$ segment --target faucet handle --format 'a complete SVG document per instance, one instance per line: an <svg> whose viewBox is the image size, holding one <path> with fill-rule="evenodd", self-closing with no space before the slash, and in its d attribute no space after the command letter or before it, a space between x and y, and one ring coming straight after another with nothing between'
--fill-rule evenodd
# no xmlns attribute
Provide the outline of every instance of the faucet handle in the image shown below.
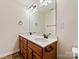
<svg viewBox="0 0 79 59"><path fill-rule="evenodd" d="M45 34L43 34L44 38L48 39L48 36Z"/></svg>
<svg viewBox="0 0 79 59"><path fill-rule="evenodd" d="M50 33L49 32L47 36L50 36L52 34Z"/></svg>
<svg viewBox="0 0 79 59"><path fill-rule="evenodd" d="M32 35L32 32L29 32L30 35Z"/></svg>

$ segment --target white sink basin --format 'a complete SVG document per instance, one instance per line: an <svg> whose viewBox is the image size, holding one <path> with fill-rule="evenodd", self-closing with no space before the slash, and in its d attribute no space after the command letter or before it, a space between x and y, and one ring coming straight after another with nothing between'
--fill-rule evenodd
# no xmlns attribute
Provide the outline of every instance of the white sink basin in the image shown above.
<svg viewBox="0 0 79 59"><path fill-rule="evenodd" d="M50 38L47 39L40 35L30 35L20 34L21 36L29 40L30 41L31 41L42 47L45 47L50 44L58 40L57 39L56 37Z"/></svg>
<svg viewBox="0 0 79 59"><path fill-rule="evenodd" d="M37 38L33 40L35 40L41 42L48 42L48 39L44 38Z"/></svg>

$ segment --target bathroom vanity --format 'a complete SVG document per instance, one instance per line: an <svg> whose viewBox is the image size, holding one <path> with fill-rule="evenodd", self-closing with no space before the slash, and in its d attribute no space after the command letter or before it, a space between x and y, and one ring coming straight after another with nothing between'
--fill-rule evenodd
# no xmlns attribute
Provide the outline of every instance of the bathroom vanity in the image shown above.
<svg viewBox="0 0 79 59"><path fill-rule="evenodd" d="M34 37L32 36L28 37L30 36L23 35L19 35L19 45L21 54L23 55L25 59L57 59L57 39L53 39L52 42L50 39L50 42L44 41L39 41L39 38L38 40L34 38L35 36ZM45 40L44 38L43 40ZM36 35L36 37L37 37L37 36ZM32 38L33 38L33 39L32 40Z"/></svg>
<svg viewBox="0 0 79 59"><path fill-rule="evenodd" d="M57 15L56 10L56 0L44 0L41 4L41 2L38 1L40 0L36 0L37 2L31 4L30 2L30 4L27 11L28 11L28 19L27 17L26 21L29 20L29 23L28 23L24 24L24 23L21 25L26 27L25 29L26 31L28 33L29 31L30 35L23 34L19 34L19 43L20 41L19 45L21 53L24 57L26 59L57 59L57 37L54 36L57 34L57 20L56 16L57 18L56 13ZM29 25L29 28L28 27L28 26L25 26L27 24ZM41 35L37 35L39 34L43 34ZM27 28L28 28L28 30L26 30ZM36 33L38 34L34 34L35 33Z"/></svg>

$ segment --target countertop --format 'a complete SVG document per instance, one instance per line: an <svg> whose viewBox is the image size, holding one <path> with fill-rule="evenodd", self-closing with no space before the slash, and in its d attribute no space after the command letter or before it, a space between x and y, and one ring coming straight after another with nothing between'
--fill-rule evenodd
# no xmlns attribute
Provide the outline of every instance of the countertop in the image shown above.
<svg viewBox="0 0 79 59"><path fill-rule="evenodd" d="M22 34L18 34L21 36L34 43L38 45L43 48L51 44L52 43L56 42L57 41L57 37L50 38L46 39L42 37L44 36L40 35L30 35Z"/></svg>

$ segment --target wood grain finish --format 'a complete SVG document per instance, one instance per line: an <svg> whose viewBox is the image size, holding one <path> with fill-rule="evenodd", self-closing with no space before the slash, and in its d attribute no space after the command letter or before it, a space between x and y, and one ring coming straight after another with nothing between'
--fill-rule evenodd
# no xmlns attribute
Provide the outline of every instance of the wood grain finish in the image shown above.
<svg viewBox="0 0 79 59"><path fill-rule="evenodd" d="M20 38L19 42L20 44L19 45L21 53L24 57L26 59L57 59L57 42L55 42L51 44L44 48L41 47L37 45L32 42L28 41L26 38L19 36L19 40Z"/></svg>
<svg viewBox="0 0 79 59"><path fill-rule="evenodd" d="M27 59L28 56L27 51L28 50L23 49L23 55L25 59Z"/></svg>
<svg viewBox="0 0 79 59"><path fill-rule="evenodd" d="M28 49L28 59L32 59L32 55L33 57L32 52L32 51L29 47Z"/></svg>
<svg viewBox="0 0 79 59"><path fill-rule="evenodd" d="M24 58L27 59L28 57L28 44L27 46L28 42L24 37L20 36L19 37L19 43L20 41L19 45L21 54L23 54Z"/></svg>
<svg viewBox="0 0 79 59"><path fill-rule="evenodd" d="M56 42L46 47L46 48L43 49L43 59L57 59L57 43ZM52 51L50 47L52 47ZM48 49L46 50L46 49ZM48 50L48 51L47 50ZM49 51L50 50L50 51Z"/></svg>
<svg viewBox="0 0 79 59"><path fill-rule="evenodd" d="M28 43L28 47L29 47L35 52L39 55L42 56L42 48L36 45L29 41Z"/></svg>
<svg viewBox="0 0 79 59"><path fill-rule="evenodd" d="M34 53L33 54L33 59L41 59L43 58L38 55L39 54Z"/></svg>

